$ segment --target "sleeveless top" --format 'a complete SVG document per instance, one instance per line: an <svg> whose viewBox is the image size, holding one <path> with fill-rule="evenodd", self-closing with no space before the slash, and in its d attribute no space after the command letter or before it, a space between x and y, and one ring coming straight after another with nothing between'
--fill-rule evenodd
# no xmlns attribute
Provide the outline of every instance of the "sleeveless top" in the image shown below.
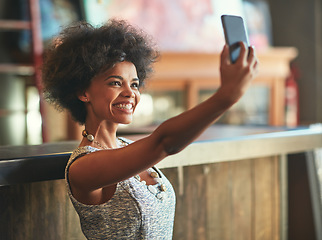
<svg viewBox="0 0 322 240"><path fill-rule="evenodd" d="M125 180L117 183L116 190L112 198L105 203L98 205L87 205L78 201L73 197L68 180L68 171L70 166L78 157L101 150L90 146L76 148L70 158L67 164L65 172L65 177L67 185L67 192L75 209L79 216L82 231L87 239L163 239L168 240L172 239L175 209L175 193L170 183L161 171L157 169L160 174L167 190L162 193L159 187L160 183L150 186L144 184L134 177Z"/></svg>

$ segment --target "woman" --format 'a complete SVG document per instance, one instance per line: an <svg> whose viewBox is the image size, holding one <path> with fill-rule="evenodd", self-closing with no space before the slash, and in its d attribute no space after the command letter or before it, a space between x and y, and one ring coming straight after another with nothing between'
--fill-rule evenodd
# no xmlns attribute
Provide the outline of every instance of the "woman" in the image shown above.
<svg viewBox="0 0 322 240"><path fill-rule="evenodd" d="M69 196L79 216L83 233L89 239L172 239L175 204L175 195L170 183L162 173L154 165L169 155L178 153L198 137L206 128L212 124L241 97L249 85L257 69L257 60L252 47L248 49L242 43L240 59L234 64L230 63L227 45L223 50L221 56L221 85L217 92L207 100L194 108L164 122L149 136L132 143L125 139L117 138L116 133L119 124L131 124L133 114L140 99L140 88L152 70L151 65L158 58L158 53L153 47L149 38L141 31L133 27L124 21L111 20L101 28L95 28L86 23L79 23L65 29L47 51L43 68L43 76L46 96L48 100L60 107L70 111L74 119L85 126L81 143L71 156L66 168L66 179Z"/></svg>

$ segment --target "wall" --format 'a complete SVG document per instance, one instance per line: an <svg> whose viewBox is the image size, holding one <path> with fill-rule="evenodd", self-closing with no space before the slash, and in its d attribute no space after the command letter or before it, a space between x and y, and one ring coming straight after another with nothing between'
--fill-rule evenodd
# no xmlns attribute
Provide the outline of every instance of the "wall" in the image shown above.
<svg viewBox="0 0 322 240"><path fill-rule="evenodd" d="M299 56L294 62L299 69L299 73L300 75L298 80L300 101L300 122L303 123L322 122L322 36L322 0L267 0L268 3L269 1L272 18L273 40L275 46L295 46L299 51Z"/></svg>

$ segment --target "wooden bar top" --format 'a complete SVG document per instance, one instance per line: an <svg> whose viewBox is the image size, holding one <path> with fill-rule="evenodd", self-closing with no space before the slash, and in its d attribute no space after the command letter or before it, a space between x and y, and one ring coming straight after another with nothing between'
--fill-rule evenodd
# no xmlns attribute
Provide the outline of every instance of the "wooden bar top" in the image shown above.
<svg viewBox="0 0 322 240"><path fill-rule="evenodd" d="M215 125L211 127L194 142L181 152L175 155L166 158L157 165L160 168L168 168L180 166L196 165L209 163L238 160L298 152L308 151L317 148L322 148L322 128L320 124L315 127L302 127L291 129L280 127L233 126L231 125ZM73 149L78 145L78 141L66 141L68 142L49 143L38 145L12 146L0 146L0 186L21 183L52 180L64 178L64 168ZM142 138L151 132L156 126L132 129L124 129L119 132L119 135L135 140Z"/></svg>

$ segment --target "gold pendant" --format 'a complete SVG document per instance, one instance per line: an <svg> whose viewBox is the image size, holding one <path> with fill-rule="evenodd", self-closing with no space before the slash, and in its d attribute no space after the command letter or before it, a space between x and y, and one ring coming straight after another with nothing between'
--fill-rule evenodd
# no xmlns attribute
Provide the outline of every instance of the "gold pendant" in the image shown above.
<svg viewBox="0 0 322 240"><path fill-rule="evenodd" d="M167 189L165 185L166 184L161 184L160 189L161 187L161 191L165 192Z"/></svg>

